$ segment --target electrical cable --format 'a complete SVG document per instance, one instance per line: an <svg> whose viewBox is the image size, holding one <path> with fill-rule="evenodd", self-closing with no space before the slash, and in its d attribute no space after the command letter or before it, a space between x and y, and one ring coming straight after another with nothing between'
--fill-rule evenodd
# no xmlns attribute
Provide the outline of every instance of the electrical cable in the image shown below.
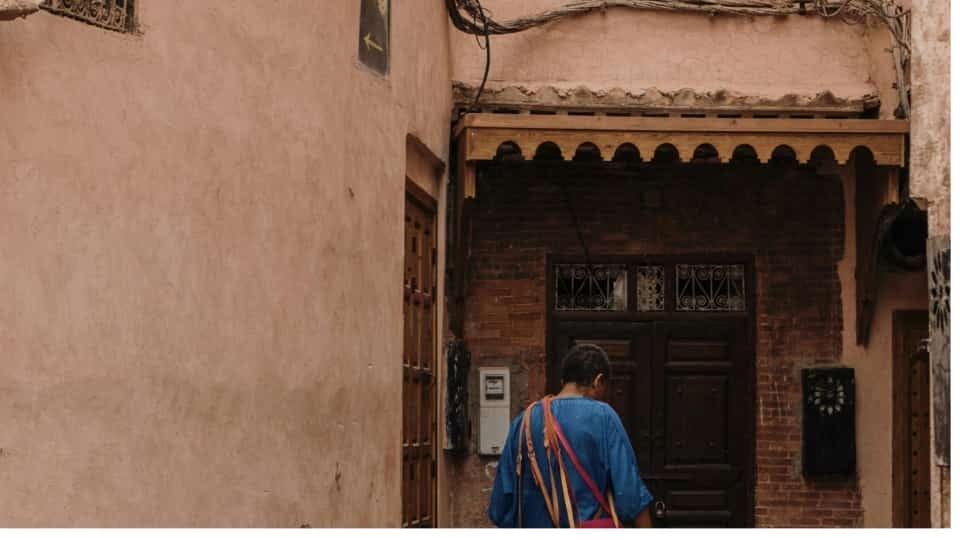
<svg viewBox="0 0 960 540"><path fill-rule="evenodd" d="M485 9L480 6L479 0L445 0L449 18L454 26L462 32L485 37L487 44L487 68L473 106L477 105L484 86L489 68L489 36L520 32L564 17L587 14L592 11L616 7L650 10L696 12L714 15L720 14L746 16L777 16L814 14L824 18L838 18L848 24L868 24L871 19L880 20L887 28L893 41L892 54L897 74L897 83L901 110L905 117L909 117L910 97L908 83L906 79L911 55L909 22L911 13L893 0L627 0L573 0L557 8L504 21L497 21L487 16ZM814 6L811 12L806 9L811 2Z"/></svg>

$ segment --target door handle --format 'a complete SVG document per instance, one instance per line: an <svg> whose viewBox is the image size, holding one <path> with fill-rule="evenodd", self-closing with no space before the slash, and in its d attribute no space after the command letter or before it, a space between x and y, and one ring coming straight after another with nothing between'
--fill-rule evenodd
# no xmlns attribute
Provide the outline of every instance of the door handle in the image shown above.
<svg viewBox="0 0 960 540"><path fill-rule="evenodd" d="M662 501L656 501L654 507L654 515L656 519L661 519L661 520L666 518L666 504Z"/></svg>

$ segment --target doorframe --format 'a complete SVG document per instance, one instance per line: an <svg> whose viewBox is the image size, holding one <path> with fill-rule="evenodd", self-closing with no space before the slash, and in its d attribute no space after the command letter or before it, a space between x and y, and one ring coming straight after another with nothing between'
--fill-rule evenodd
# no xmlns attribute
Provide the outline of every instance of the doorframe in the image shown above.
<svg viewBox="0 0 960 540"><path fill-rule="evenodd" d="M757 462L756 438L757 404L757 353L756 349L757 319L757 283L755 255L751 253L726 251L677 254L655 254L647 255L602 253L591 254L590 261L593 265L616 264L636 265L641 264L659 265L694 264L743 264L747 309L743 312L636 312L636 284L628 272L627 295L627 310L618 312L576 311L555 311L555 279L554 266L558 264L586 264L583 255L556 254L548 252L545 258L546 296L544 303L546 325L545 346L545 377L543 393L547 392L554 373L560 367L549 361L553 355L558 322L577 321L618 322L637 322L706 321L745 319L745 349L749 357L746 368L746 387L750 404L746 429L747 435L752 441L748 446L745 471L747 513L745 517L746 527L755 527ZM666 296L675 289L671 272L665 275L664 290Z"/></svg>
<svg viewBox="0 0 960 540"><path fill-rule="evenodd" d="M891 441L892 445L892 526L896 528L905 528L910 527L910 446L910 404L909 389L911 365L907 362L916 354L916 344L905 343L907 328L915 324L928 329L929 315L927 310L919 310L894 310L892 316L892 386L892 404L893 420Z"/></svg>

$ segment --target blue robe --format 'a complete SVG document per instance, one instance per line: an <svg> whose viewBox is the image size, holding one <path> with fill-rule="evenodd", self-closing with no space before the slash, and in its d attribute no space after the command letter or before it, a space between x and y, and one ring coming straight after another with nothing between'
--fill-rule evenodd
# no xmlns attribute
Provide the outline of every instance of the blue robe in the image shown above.
<svg viewBox="0 0 960 540"><path fill-rule="evenodd" d="M617 513L622 522L628 524L652 502L652 496L639 476L635 454L619 416L608 404L585 397L570 396L554 398L551 409L582 465L604 495L612 485ZM499 527L517 527L517 487L516 458L522 413L513 420L496 473L488 510L489 519ZM523 476L523 527L537 527L544 528L553 527L541 490L535 485L526 451L526 437L522 449L524 453ZM572 483L580 520L590 519L597 513L599 503L571 463L565 458L568 481ZM543 445L543 408L539 403L534 406L530 419L536 456L549 492L546 457ZM561 527L568 526L557 466L554 458L553 471L560 505Z"/></svg>

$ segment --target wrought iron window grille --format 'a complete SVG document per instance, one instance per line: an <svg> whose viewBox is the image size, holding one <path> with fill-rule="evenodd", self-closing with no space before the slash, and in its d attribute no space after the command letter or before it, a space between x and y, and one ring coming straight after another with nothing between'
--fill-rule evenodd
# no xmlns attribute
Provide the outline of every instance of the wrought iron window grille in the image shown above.
<svg viewBox="0 0 960 540"><path fill-rule="evenodd" d="M744 265L688 264L678 264L676 268L676 310L681 311L729 312L746 311Z"/></svg>
<svg viewBox="0 0 960 540"><path fill-rule="evenodd" d="M627 269L625 265L606 265L562 264L555 267L555 309L562 310L621 311L627 309L626 296Z"/></svg>

